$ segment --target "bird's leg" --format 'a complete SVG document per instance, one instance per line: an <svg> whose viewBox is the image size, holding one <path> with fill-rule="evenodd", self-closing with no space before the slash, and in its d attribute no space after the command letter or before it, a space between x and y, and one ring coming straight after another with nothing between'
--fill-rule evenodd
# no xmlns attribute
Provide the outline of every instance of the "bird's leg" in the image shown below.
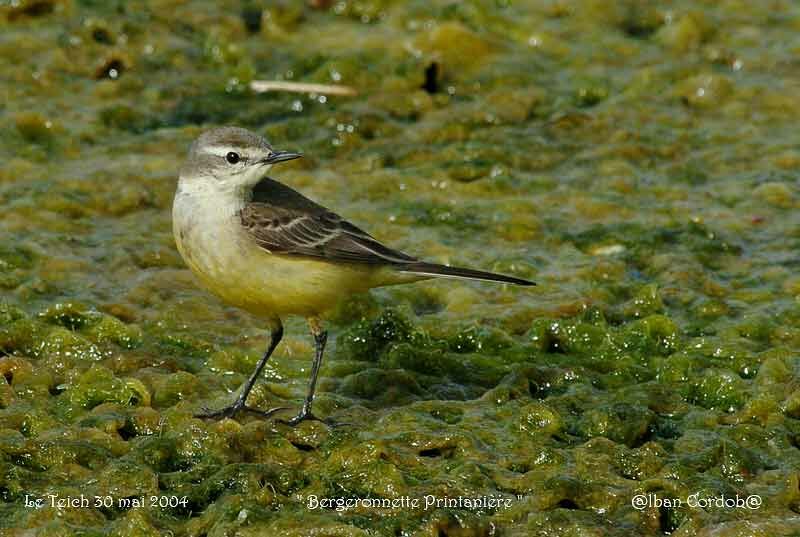
<svg viewBox="0 0 800 537"><path fill-rule="evenodd" d="M305 420L316 420L321 421L312 414L311 409L314 397L317 379L322 362L324 349L327 339L327 331L322 329L319 319L315 318L310 318L308 322L315 345L315 354L312 366L311 376L309 388L301 410L296 416L286 422L290 425L294 426Z"/></svg>
<svg viewBox="0 0 800 537"><path fill-rule="evenodd" d="M270 341L267 349L257 364L253 372L245 384L240 394L233 404L217 411L211 411L205 407L202 412L194 417L216 419L230 417L242 410L259 414L265 417L269 416L280 410L282 410L286 407L279 407L264 411L249 407L245 404L248 396L271 355L281 340L283 335L283 327L279 319L273 325L270 334Z"/></svg>

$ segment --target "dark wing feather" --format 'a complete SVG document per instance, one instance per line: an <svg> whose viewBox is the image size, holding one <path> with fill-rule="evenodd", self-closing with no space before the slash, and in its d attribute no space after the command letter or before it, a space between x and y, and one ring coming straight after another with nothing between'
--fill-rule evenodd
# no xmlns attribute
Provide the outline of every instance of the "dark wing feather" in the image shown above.
<svg viewBox="0 0 800 537"><path fill-rule="evenodd" d="M254 188L252 198L240 211L241 222L259 246L274 254L295 255L336 261L375 265L394 265L400 267L415 263L417 259L383 245L365 232L324 207L319 205L290 188L269 178L264 178Z"/></svg>

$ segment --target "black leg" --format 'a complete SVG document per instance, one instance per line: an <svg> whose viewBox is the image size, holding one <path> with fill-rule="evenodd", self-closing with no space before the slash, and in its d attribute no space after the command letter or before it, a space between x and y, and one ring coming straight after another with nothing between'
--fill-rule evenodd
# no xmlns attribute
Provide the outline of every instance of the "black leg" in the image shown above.
<svg viewBox="0 0 800 537"><path fill-rule="evenodd" d="M283 335L283 327L279 320L271 331L269 344L266 351L257 364L253 372L245 384L240 394L233 404L217 411L211 411L205 407L202 412L194 417L217 419L227 417L231 417L239 411L246 411L255 413L267 417L286 407L279 407L264 411L245 406L246 401L249 394L271 355L281 340Z"/></svg>
<svg viewBox="0 0 800 537"><path fill-rule="evenodd" d="M315 354L311 374L309 389L305 399L300 413L285 423L294 426L305 420L319 420L312 414L311 409L314 397L317 379L322 363L324 350L327 339L327 331L322 330L317 321L313 319L309 321L315 345Z"/></svg>

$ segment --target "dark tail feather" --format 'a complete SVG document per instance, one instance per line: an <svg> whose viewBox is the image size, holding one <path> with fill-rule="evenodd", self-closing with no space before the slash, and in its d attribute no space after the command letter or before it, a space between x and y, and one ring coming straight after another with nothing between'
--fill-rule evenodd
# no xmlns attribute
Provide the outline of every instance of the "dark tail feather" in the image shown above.
<svg viewBox="0 0 800 537"><path fill-rule="evenodd" d="M536 285L534 282L519 278L489 272L424 262L418 262L407 265L400 269L401 271L416 274L443 277L449 277L467 279L502 282L526 286Z"/></svg>

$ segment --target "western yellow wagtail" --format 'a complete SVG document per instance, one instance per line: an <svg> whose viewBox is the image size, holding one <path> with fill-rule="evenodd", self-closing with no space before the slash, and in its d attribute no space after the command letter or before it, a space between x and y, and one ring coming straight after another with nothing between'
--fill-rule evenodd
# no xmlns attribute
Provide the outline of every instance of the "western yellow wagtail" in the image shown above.
<svg viewBox="0 0 800 537"><path fill-rule="evenodd" d="M315 345L309 389L300 412L286 423L294 425L306 419L314 419L311 409L327 336L320 318L342 298L376 287L441 277L495 281L521 285L534 285L531 281L493 273L426 262L385 246L364 231L289 187L265 175L273 164L298 158L301 154L274 150L264 138L242 128L222 127L205 132L195 141L181 170L173 207L173 230L178 249L186 263L206 288L228 303L248 311L266 320L271 332L269 345L234 403L218 411L206 411L198 417L211 418L230 417L242 410L269 416L283 408L262 411L246 405L246 398L283 335L282 316L301 315L307 318Z"/></svg>

